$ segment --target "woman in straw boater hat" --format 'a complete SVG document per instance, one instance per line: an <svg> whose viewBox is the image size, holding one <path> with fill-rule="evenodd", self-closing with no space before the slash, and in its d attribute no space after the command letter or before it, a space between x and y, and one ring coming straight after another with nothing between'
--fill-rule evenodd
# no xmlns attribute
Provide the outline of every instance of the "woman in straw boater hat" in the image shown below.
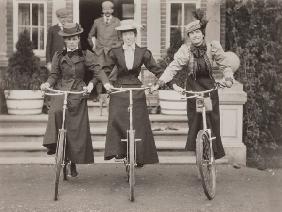
<svg viewBox="0 0 282 212"><path fill-rule="evenodd" d="M113 82L114 87L141 87L143 83L138 79L143 63L150 72L156 75L161 75L161 70L157 65L151 53L147 48L136 45L137 30L138 26L131 20L124 20L119 27L115 28L122 33L123 45L117 48L110 49L109 55L117 69L108 77L116 80ZM125 139L129 128L129 115L128 111L129 101L129 96L128 91L124 93L117 93L111 95L109 106L109 116L106 139L105 150L105 161L114 158L120 159L126 157L126 143L121 141L121 139ZM137 166L140 167L144 164L149 164L158 163L158 157L149 119L146 102L145 91L133 91L133 124L136 134L136 138L142 139L142 141L137 143L137 157L136 155Z"/></svg>
<svg viewBox="0 0 282 212"><path fill-rule="evenodd" d="M197 19L186 26L186 33L191 42L183 44L175 54L174 59L167 67L154 89L158 89L159 87L172 80L178 71L183 69L183 67L187 67L186 72L186 89L188 90L201 91L213 88L215 81L212 75L213 67L211 66L215 63L223 74L223 78L221 83L226 85L227 87L231 87L233 83L233 72L231 64L228 61L224 51L219 42L215 41L208 43L205 40L205 30L207 22L202 11L199 10L194 13ZM220 135L220 120L219 105L218 92L217 90L210 93L213 110L207 114L207 123L209 128L211 128L213 133L216 138L213 145L216 160L226 155L225 154ZM194 151L196 146L196 137L199 130L202 129L202 119L201 114L196 113L196 108L195 99L187 99L187 111L189 130L185 150ZM184 89L174 83L172 88L180 92Z"/></svg>
<svg viewBox="0 0 282 212"><path fill-rule="evenodd" d="M110 85L107 77L98 64L94 60L93 52L87 51L82 51L79 47L80 35L83 31L79 24L72 23L66 23L58 34L63 37L66 49L56 52L52 60L52 67L49 77L46 82L41 85L41 89L45 90L50 87L60 90L80 91L86 88L89 93L93 88L93 82L95 76L102 81L107 91L110 87ZM85 164L94 162L93 155L93 150L89 124L87 101L88 100L81 95L71 94L68 97L65 126L67 130L66 141L67 141L66 156L71 162L71 176L77 176L77 173L75 164ZM54 154L56 149L56 143L58 134L58 130L61 126L62 122L62 116L63 96L52 97L50 111L49 109L47 128L43 142L43 146L48 148L47 154ZM94 73L94 77L89 83L87 87L84 81L83 81L86 70L90 70Z"/></svg>

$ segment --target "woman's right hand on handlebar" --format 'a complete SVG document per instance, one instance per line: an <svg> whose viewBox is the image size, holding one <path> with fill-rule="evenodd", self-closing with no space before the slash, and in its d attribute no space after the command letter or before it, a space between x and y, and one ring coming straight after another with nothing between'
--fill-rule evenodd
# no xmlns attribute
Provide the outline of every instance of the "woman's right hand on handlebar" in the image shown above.
<svg viewBox="0 0 282 212"><path fill-rule="evenodd" d="M43 83L42 83L40 87L41 90L44 91L50 88L50 84L47 82Z"/></svg>

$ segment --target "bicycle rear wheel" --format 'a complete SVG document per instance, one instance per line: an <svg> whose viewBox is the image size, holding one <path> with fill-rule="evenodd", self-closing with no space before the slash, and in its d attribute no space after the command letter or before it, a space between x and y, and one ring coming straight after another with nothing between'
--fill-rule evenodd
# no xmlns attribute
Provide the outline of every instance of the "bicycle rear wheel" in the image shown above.
<svg viewBox="0 0 282 212"><path fill-rule="evenodd" d="M204 191L205 194L209 200L211 200L215 197L216 187L216 173L215 160L213 156L213 151L210 147L210 140L209 135L206 131L200 130L197 136L196 145L196 156L197 164L201 177L202 184Z"/></svg>
<svg viewBox="0 0 282 212"><path fill-rule="evenodd" d="M58 194L59 180L62 167L63 160L64 154L64 148L65 132L67 131L60 129L59 132L58 140L57 145L57 149L55 161L55 188L54 199L55 201L58 200Z"/></svg>

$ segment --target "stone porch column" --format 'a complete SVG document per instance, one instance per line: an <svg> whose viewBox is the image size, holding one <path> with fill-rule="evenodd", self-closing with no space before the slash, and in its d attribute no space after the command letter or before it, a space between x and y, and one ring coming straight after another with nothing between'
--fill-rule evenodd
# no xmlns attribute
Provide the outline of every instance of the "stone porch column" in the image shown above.
<svg viewBox="0 0 282 212"><path fill-rule="evenodd" d="M235 80L234 86L233 84L232 88L219 89L220 114L221 121L220 119L221 125L220 123L222 141L226 152L226 156L229 162L234 163L238 163L246 165L246 147L243 143L242 138L243 114L243 106L247 100L247 96L243 89L243 85Z"/></svg>

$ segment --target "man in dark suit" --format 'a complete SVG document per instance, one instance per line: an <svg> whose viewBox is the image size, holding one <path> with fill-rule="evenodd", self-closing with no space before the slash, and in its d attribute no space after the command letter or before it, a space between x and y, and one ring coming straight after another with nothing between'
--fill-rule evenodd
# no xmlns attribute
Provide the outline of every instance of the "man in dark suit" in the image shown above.
<svg viewBox="0 0 282 212"><path fill-rule="evenodd" d="M69 19L69 14L67 10L68 9L63 8L56 10L56 15L58 20L58 24L49 27L47 36L46 55L47 70L51 71L51 64L53 56L54 55L56 51L62 50L64 47L64 43L63 39L58 33L63 27L63 26Z"/></svg>
<svg viewBox="0 0 282 212"><path fill-rule="evenodd" d="M120 20L112 15L114 11L114 4L110 1L104 1L102 4L102 10L103 16L99 18L95 19L92 27L88 35L88 41L98 61L107 75L109 75L112 70L111 69L112 61L108 58L108 53L111 48L120 46L122 43L121 39L116 29L114 29L120 25ZM102 86L98 83L96 87L97 93L99 96L102 92Z"/></svg>

